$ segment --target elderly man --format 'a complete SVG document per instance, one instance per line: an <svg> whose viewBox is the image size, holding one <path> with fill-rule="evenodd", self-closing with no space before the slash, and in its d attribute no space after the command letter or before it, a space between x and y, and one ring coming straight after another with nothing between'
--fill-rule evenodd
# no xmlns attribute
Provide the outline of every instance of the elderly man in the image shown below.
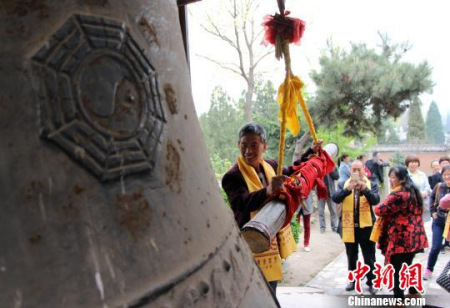
<svg viewBox="0 0 450 308"><path fill-rule="evenodd" d="M367 275L367 284L371 295L376 294L377 290L373 288L375 253L375 242L370 241L370 237L375 220L375 216L372 207L380 202L380 198L378 192L378 183L372 182L366 177L363 163L356 159L351 166L351 177L344 183L340 183L340 191L332 196L335 203L342 203L342 213L339 224L339 228L346 250L349 271L353 271L357 268L358 252L358 246L362 247L361 248L365 264L369 266L370 270ZM351 282L346 286L346 291L350 291L355 289L355 282Z"/></svg>
<svg viewBox="0 0 450 308"><path fill-rule="evenodd" d="M249 123L240 129L238 145L241 154L238 158L236 163L224 176L222 180L222 186L226 193L236 220L241 229L257 212L264 204L266 200L274 195L283 188L283 183L288 175L294 174L294 170L293 166L283 169L283 175L276 175L275 170L277 170L277 162L269 159L263 159L263 154L267 147L266 132L260 124ZM282 277L282 267L281 258L285 258L296 249L296 246L289 227L279 231L279 241L272 242L270 250L259 254L254 255L257 262L263 272L266 279L275 292L277 283ZM293 164L296 166L307 159L307 157L320 149L321 143L317 143L311 148L298 160ZM293 246L293 249L283 254L283 247Z"/></svg>
<svg viewBox="0 0 450 308"><path fill-rule="evenodd" d="M450 164L450 157L446 156L442 156L444 157L440 157L439 161L433 161L433 163L438 162L438 167L436 168L433 167L433 172L434 174L428 177L428 179L431 190L433 190L437 183L443 182L442 174L441 171L443 167ZM437 170L437 172L434 171Z"/></svg>

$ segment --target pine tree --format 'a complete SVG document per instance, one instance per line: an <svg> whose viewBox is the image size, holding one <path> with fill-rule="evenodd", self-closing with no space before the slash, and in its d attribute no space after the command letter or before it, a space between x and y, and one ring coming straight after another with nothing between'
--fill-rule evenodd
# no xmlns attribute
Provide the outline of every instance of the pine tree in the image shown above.
<svg viewBox="0 0 450 308"><path fill-rule="evenodd" d="M394 166L398 165L403 166L405 166L405 156L400 152L395 152L391 157L389 160L391 165Z"/></svg>
<svg viewBox="0 0 450 308"><path fill-rule="evenodd" d="M368 131L375 133L379 137L381 124L390 117L397 118L407 109L410 98L432 89L431 69L427 62L417 64L404 61L403 57L411 46L391 42L387 36L380 35L382 41L381 50L369 48L365 43L352 44L350 50L334 46L330 43L319 59L321 67L320 71L312 71L310 75L317 87L316 95L311 110L321 126L326 126L333 129L338 122L344 121L345 133L352 136L362 137Z"/></svg>
<svg viewBox="0 0 450 308"><path fill-rule="evenodd" d="M448 112L447 115L446 124L445 129L447 133L450 133L450 112Z"/></svg>
<svg viewBox="0 0 450 308"><path fill-rule="evenodd" d="M421 102L417 97L413 99L413 100L409 110L408 128L407 135L407 141L411 143L411 142L420 143L426 143L425 125L422 114L421 109Z"/></svg>
<svg viewBox="0 0 450 308"><path fill-rule="evenodd" d="M427 137L430 142L435 143L441 144L445 142L445 136L443 127L442 122L442 118L437 105L434 101L431 104L426 116L426 131Z"/></svg>

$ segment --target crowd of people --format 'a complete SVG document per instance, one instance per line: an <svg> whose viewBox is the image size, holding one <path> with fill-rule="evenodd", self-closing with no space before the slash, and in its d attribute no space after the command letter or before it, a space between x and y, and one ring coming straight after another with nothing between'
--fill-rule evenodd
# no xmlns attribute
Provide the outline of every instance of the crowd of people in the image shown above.
<svg viewBox="0 0 450 308"><path fill-rule="evenodd" d="M326 231L325 204L330 212L330 226L332 230L339 233L345 246L349 271L354 271L357 266L358 255L360 247L365 265L370 267L366 281L370 294L375 295L378 290L373 286L377 247L384 256L385 265L392 265L395 270L393 291L396 298L405 298L404 290L399 287L399 272L403 263L411 265L416 254L430 247L427 265L423 275L423 279L430 279L440 253L445 251L446 242L443 238L450 236L448 228L448 206L443 205L450 195L450 158L446 156L432 162L433 174L427 177L420 169L420 159L414 155L407 155L404 166L399 165L390 167L388 172L389 182L384 184L384 171L389 165L380 158L380 153L374 152L370 160L364 155L359 156L353 160L347 153L340 156L335 170L324 177L323 181L327 189L328 197L318 201L319 224L321 233ZM239 228L244 226L264 205L267 199L283 188L284 180L294 172L295 167L308 160L310 156L321 150L322 142L314 143L293 165L283 169L283 175L276 175L277 162L263 157L267 145L266 132L260 124L249 123L240 130L238 140L239 156L236 163L223 177L222 186L226 193ZM283 231L283 236L275 236L268 251L254 255L273 291L282 277L281 260L289 255L281 252L282 241L290 241L291 233ZM303 245L305 251L310 252L310 217L313 211L312 200L310 195L302 201L298 211L298 219L303 216L304 232ZM390 193L384 200L380 200L379 189L382 184L390 186ZM432 239L427 239L424 222L432 218ZM421 292L411 287L407 296L417 296ZM347 292L355 289L355 282L351 280L346 287ZM266 260L271 267L264 267Z"/></svg>

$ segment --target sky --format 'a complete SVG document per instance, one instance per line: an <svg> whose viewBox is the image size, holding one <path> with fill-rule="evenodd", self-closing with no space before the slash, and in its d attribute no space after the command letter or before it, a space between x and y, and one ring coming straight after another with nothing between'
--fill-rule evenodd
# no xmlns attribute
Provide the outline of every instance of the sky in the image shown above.
<svg viewBox="0 0 450 308"><path fill-rule="evenodd" d="M321 52L326 46L327 39L331 39L334 45L346 48L350 47L350 42L364 42L370 47L375 47L380 44L378 32L387 33L393 42L409 41L413 48L405 55L404 60L416 64L427 61L432 68L432 79L435 85L431 94L424 94L420 97L423 103L423 111L425 115L431 101L435 101L444 119L450 110L450 53L448 36L445 31L448 27L449 21L446 0L430 0L426 1L408 0L380 0L376 1L358 0L286 0L286 9L291 11L291 16L306 21L306 29L300 46L291 45L292 64L293 72L305 81L307 92L314 94L315 87L309 76L309 71L320 69L318 61ZM205 13L210 14L219 24L223 21L220 16L229 0L203 0L189 6L189 33L192 89L196 110L199 115L209 110L211 92L215 86L220 85L236 100L246 86L244 80L240 77L207 60L202 56L209 56L227 62L236 62L237 58L226 44L206 33L199 25L205 21ZM276 60L274 56L268 56L261 67L266 71L265 77L272 80L276 86L281 83L284 76L284 63ZM260 8L255 14L256 27L260 27L264 15L273 14L277 11L277 0L260 0ZM257 45L261 50L266 47Z"/></svg>

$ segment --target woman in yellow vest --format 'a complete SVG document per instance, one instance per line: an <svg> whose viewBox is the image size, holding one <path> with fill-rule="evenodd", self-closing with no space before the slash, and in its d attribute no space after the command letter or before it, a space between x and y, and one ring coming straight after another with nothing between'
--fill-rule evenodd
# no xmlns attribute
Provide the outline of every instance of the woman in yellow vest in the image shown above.
<svg viewBox="0 0 450 308"><path fill-rule="evenodd" d="M267 159L263 159L263 154L267 147L266 132L260 124L250 123L240 129L238 145L240 153L236 163L224 176L222 180L222 186L226 193L239 228L242 228L260 209L264 204L267 198L274 194L283 187L283 183L287 176L295 172L292 166L283 169L283 175L276 175L275 170L277 170L278 164L275 160ZM271 244L271 248L267 251L254 255L256 261L263 272L266 279L269 283L274 291L276 290L277 282L282 279L282 266L281 259L286 258L296 250L296 246L289 224L286 228L281 229ZM298 165L303 161L307 160L307 157L320 149L321 144L318 143L304 153L301 158L293 164Z"/></svg>

